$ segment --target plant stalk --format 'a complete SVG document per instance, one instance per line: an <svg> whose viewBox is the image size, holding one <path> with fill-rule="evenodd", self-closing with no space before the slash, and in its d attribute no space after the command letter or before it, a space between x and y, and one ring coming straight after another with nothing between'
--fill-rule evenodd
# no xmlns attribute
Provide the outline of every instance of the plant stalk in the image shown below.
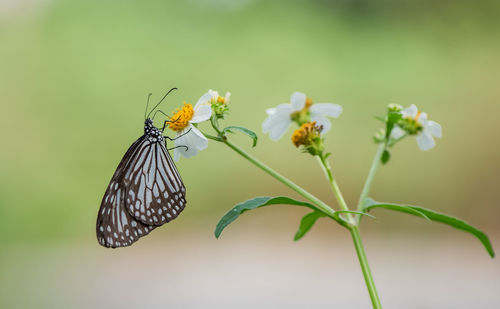
<svg viewBox="0 0 500 309"><path fill-rule="evenodd" d="M361 238L358 226L351 226L349 229L351 233L354 245L356 249L357 254L363 274L368 291L371 299L372 305L374 309L380 309L382 308L376 288L371 272Z"/></svg>
<svg viewBox="0 0 500 309"><path fill-rule="evenodd" d="M253 157L242 149L226 139L222 139L222 142L249 161L267 173L299 194L311 202L315 205L325 213L331 217L335 219L335 211L325 203L290 180L277 172L257 159Z"/></svg>
<svg viewBox="0 0 500 309"><path fill-rule="evenodd" d="M326 214L350 230L360 264L374 309L378 309L382 308L378 296L361 239L358 227L355 222L353 222L351 214L347 213L349 224L345 222L343 218L338 218L334 210L326 204L310 193L249 154L245 151L227 139L218 127L218 121L212 117L211 122L218 135L216 136L205 134L207 138L218 141L223 143L259 168L290 188L311 202ZM324 156L320 154L319 158L322 166L327 175L330 184L336 198L340 206L343 211L350 211L333 176L330 165ZM367 195L379 160L384 148L377 153L377 154L369 174L367 181L363 190L363 194Z"/></svg>
<svg viewBox="0 0 500 309"><path fill-rule="evenodd" d="M368 196L374 177L377 169L380 163L381 158L385 149L386 145L387 144L383 143L379 145L366 180L361 194L358 202L357 209L358 211L362 211L364 201ZM359 221L359 216L358 219Z"/></svg>
<svg viewBox="0 0 500 309"><path fill-rule="evenodd" d="M370 297L374 309L382 308L368 262L359 231L358 222L354 221L351 215L348 212L347 217L350 225L346 227L350 230L359 261ZM331 167L325 157L322 154L318 156L320 163L326 174L334 194L339 204L342 209L348 211L348 207L336 182L332 172ZM366 190L365 194L367 194L375 173L376 167L380 158L378 154L382 154L384 147L381 151L377 152L376 159L368 177L368 186L364 185Z"/></svg>
<svg viewBox="0 0 500 309"><path fill-rule="evenodd" d="M324 171L327 177L332 190L337 201L340 207L343 211L349 211L349 209L346 202L334 177L332 172L331 167L327 160L323 154L321 154L317 156ZM346 216L347 217L350 224L354 224L352 217L350 213L347 213Z"/></svg>

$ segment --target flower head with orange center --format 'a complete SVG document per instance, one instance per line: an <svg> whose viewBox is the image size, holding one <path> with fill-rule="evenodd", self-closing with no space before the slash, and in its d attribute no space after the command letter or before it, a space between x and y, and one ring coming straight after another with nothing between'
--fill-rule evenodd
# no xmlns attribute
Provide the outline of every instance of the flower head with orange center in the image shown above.
<svg viewBox="0 0 500 309"><path fill-rule="evenodd" d="M441 138L442 136L442 127L436 122L428 119L427 113L419 111L416 106L413 104L408 108L400 110L402 118L391 131L391 138L397 140L401 138L405 135L417 135L416 140L420 149L425 151L435 147L434 137Z"/></svg>
<svg viewBox="0 0 500 309"><path fill-rule="evenodd" d="M308 122L301 125L299 129L295 130L292 136L292 142L297 148L302 146L304 151L309 153L313 155L318 155L322 153L324 149L323 140L320 135L323 129L321 125L320 126L316 125L316 122Z"/></svg>
<svg viewBox="0 0 500 309"><path fill-rule="evenodd" d="M314 103L311 99L307 98L305 94L300 92L296 92L291 95L289 104L285 103L281 104L274 108L267 109L266 112L269 116L263 121L262 128L265 133L269 133L270 139L277 141L283 136L292 123L297 123L299 126L307 122L314 121L319 125L323 126L323 133L328 132L331 126L331 124L328 117L338 118L342 112L342 108L340 105L331 103Z"/></svg>
<svg viewBox="0 0 500 309"><path fill-rule="evenodd" d="M192 105L188 103L184 102L184 106L182 108L178 108L175 113L171 118L169 123L168 124L169 128L177 132L182 130L187 127L194 114L194 110Z"/></svg>
<svg viewBox="0 0 500 309"><path fill-rule="evenodd" d="M191 157L197 154L198 151L205 149L208 145L208 139L194 126L200 123L209 120L212 114L211 102L215 99L216 100L215 94L210 91L200 97L200 98L194 107L189 103L185 103L182 107L177 109L174 114L170 119L168 123L169 128L176 132L174 156L174 160L178 161L181 155L185 157Z"/></svg>

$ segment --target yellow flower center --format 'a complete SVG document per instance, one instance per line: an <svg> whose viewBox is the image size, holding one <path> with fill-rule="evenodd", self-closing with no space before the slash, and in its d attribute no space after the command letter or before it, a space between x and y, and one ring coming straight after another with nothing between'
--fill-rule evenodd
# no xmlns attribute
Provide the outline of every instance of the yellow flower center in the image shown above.
<svg viewBox="0 0 500 309"><path fill-rule="evenodd" d="M416 117L409 116L403 118L411 121L419 122L418 121L421 115L421 111L418 111L416 115L414 116Z"/></svg>
<svg viewBox="0 0 500 309"><path fill-rule="evenodd" d="M175 131L180 131L187 127L194 114L193 106L192 105L188 103L184 103L183 107L176 110L174 115L170 118L170 120L168 124L169 128Z"/></svg>
<svg viewBox="0 0 500 309"><path fill-rule="evenodd" d="M309 109L313 103L312 99L308 98L306 98L306 101L304 109L306 110L310 110Z"/></svg>
<svg viewBox="0 0 500 309"><path fill-rule="evenodd" d="M300 129L295 130L292 136L292 141L295 146L298 147L302 145L306 146L310 144L311 142L310 138L312 133L314 133L316 122L309 122L301 125Z"/></svg>
<svg viewBox="0 0 500 309"><path fill-rule="evenodd" d="M225 98L220 96L218 96L215 103L220 103L225 104L226 102L225 103Z"/></svg>
<svg viewBox="0 0 500 309"><path fill-rule="evenodd" d="M310 98L307 98L303 109L292 113L290 116L291 120L295 122L299 125L310 121L310 115L309 110L313 102Z"/></svg>
<svg viewBox="0 0 500 309"><path fill-rule="evenodd" d="M418 111L416 117L415 116L415 121L419 121L418 120L421 114L421 111Z"/></svg>

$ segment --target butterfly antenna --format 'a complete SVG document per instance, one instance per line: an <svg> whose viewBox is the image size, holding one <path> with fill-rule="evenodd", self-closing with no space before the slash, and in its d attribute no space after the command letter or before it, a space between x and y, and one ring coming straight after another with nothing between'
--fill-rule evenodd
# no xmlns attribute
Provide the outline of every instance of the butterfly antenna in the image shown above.
<svg viewBox="0 0 500 309"><path fill-rule="evenodd" d="M151 110L147 115L147 117L148 119L150 115L163 101L172 91L173 91L178 89L174 87L175 88L170 89L164 96Z"/></svg>
<svg viewBox="0 0 500 309"><path fill-rule="evenodd" d="M150 99L150 98L152 95L152 93L149 93L147 98L147 102L144 117L145 115L145 120L146 118L146 116L147 112Z"/></svg>

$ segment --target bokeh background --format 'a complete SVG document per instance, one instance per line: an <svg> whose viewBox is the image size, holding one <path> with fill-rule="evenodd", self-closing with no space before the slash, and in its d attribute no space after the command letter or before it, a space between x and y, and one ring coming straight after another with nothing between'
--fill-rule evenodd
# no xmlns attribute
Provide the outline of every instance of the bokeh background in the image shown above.
<svg viewBox="0 0 500 309"><path fill-rule="evenodd" d="M370 302L349 235L344 229L324 219L299 243L291 240L305 209L277 206L245 214L216 240L212 234L217 221L233 204L258 195L296 195L221 145L213 143L197 156L177 163L187 187L188 206L178 219L159 229L129 248L114 250L100 248L95 238L95 219L102 195L116 166L130 144L141 135L146 94L152 91L156 100L172 86L180 88L163 103L162 110L171 112L184 101L195 102L208 88L232 92L231 113L225 123L245 126L259 133L259 146L251 150L248 138L235 135L235 142L335 207L334 200L315 160L296 151L289 139L291 132L281 141L273 144L259 129L267 108L287 101L293 91L303 91L316 101L341 103L344 115L335 121L327 140L337 178L349 204L356 202L376 148L370 138L380 125L373 116L383 114L387 103L416 104L444 127L444 137L432 151L421 152L411 138L394 149L391 163L379 170L371 196L379 200L414 204L453 214L486 231L499 251L500 127L500 6L497 1L323 0L300 1L212 0L140 1L54 0L0 0L0 240L0 307L5 308L298 308L369 308ZM362 234L381 298L386 308L500 308L500 261L490 258L477 239L443 225L378 209L375 220L363 220Z"/></svg>

